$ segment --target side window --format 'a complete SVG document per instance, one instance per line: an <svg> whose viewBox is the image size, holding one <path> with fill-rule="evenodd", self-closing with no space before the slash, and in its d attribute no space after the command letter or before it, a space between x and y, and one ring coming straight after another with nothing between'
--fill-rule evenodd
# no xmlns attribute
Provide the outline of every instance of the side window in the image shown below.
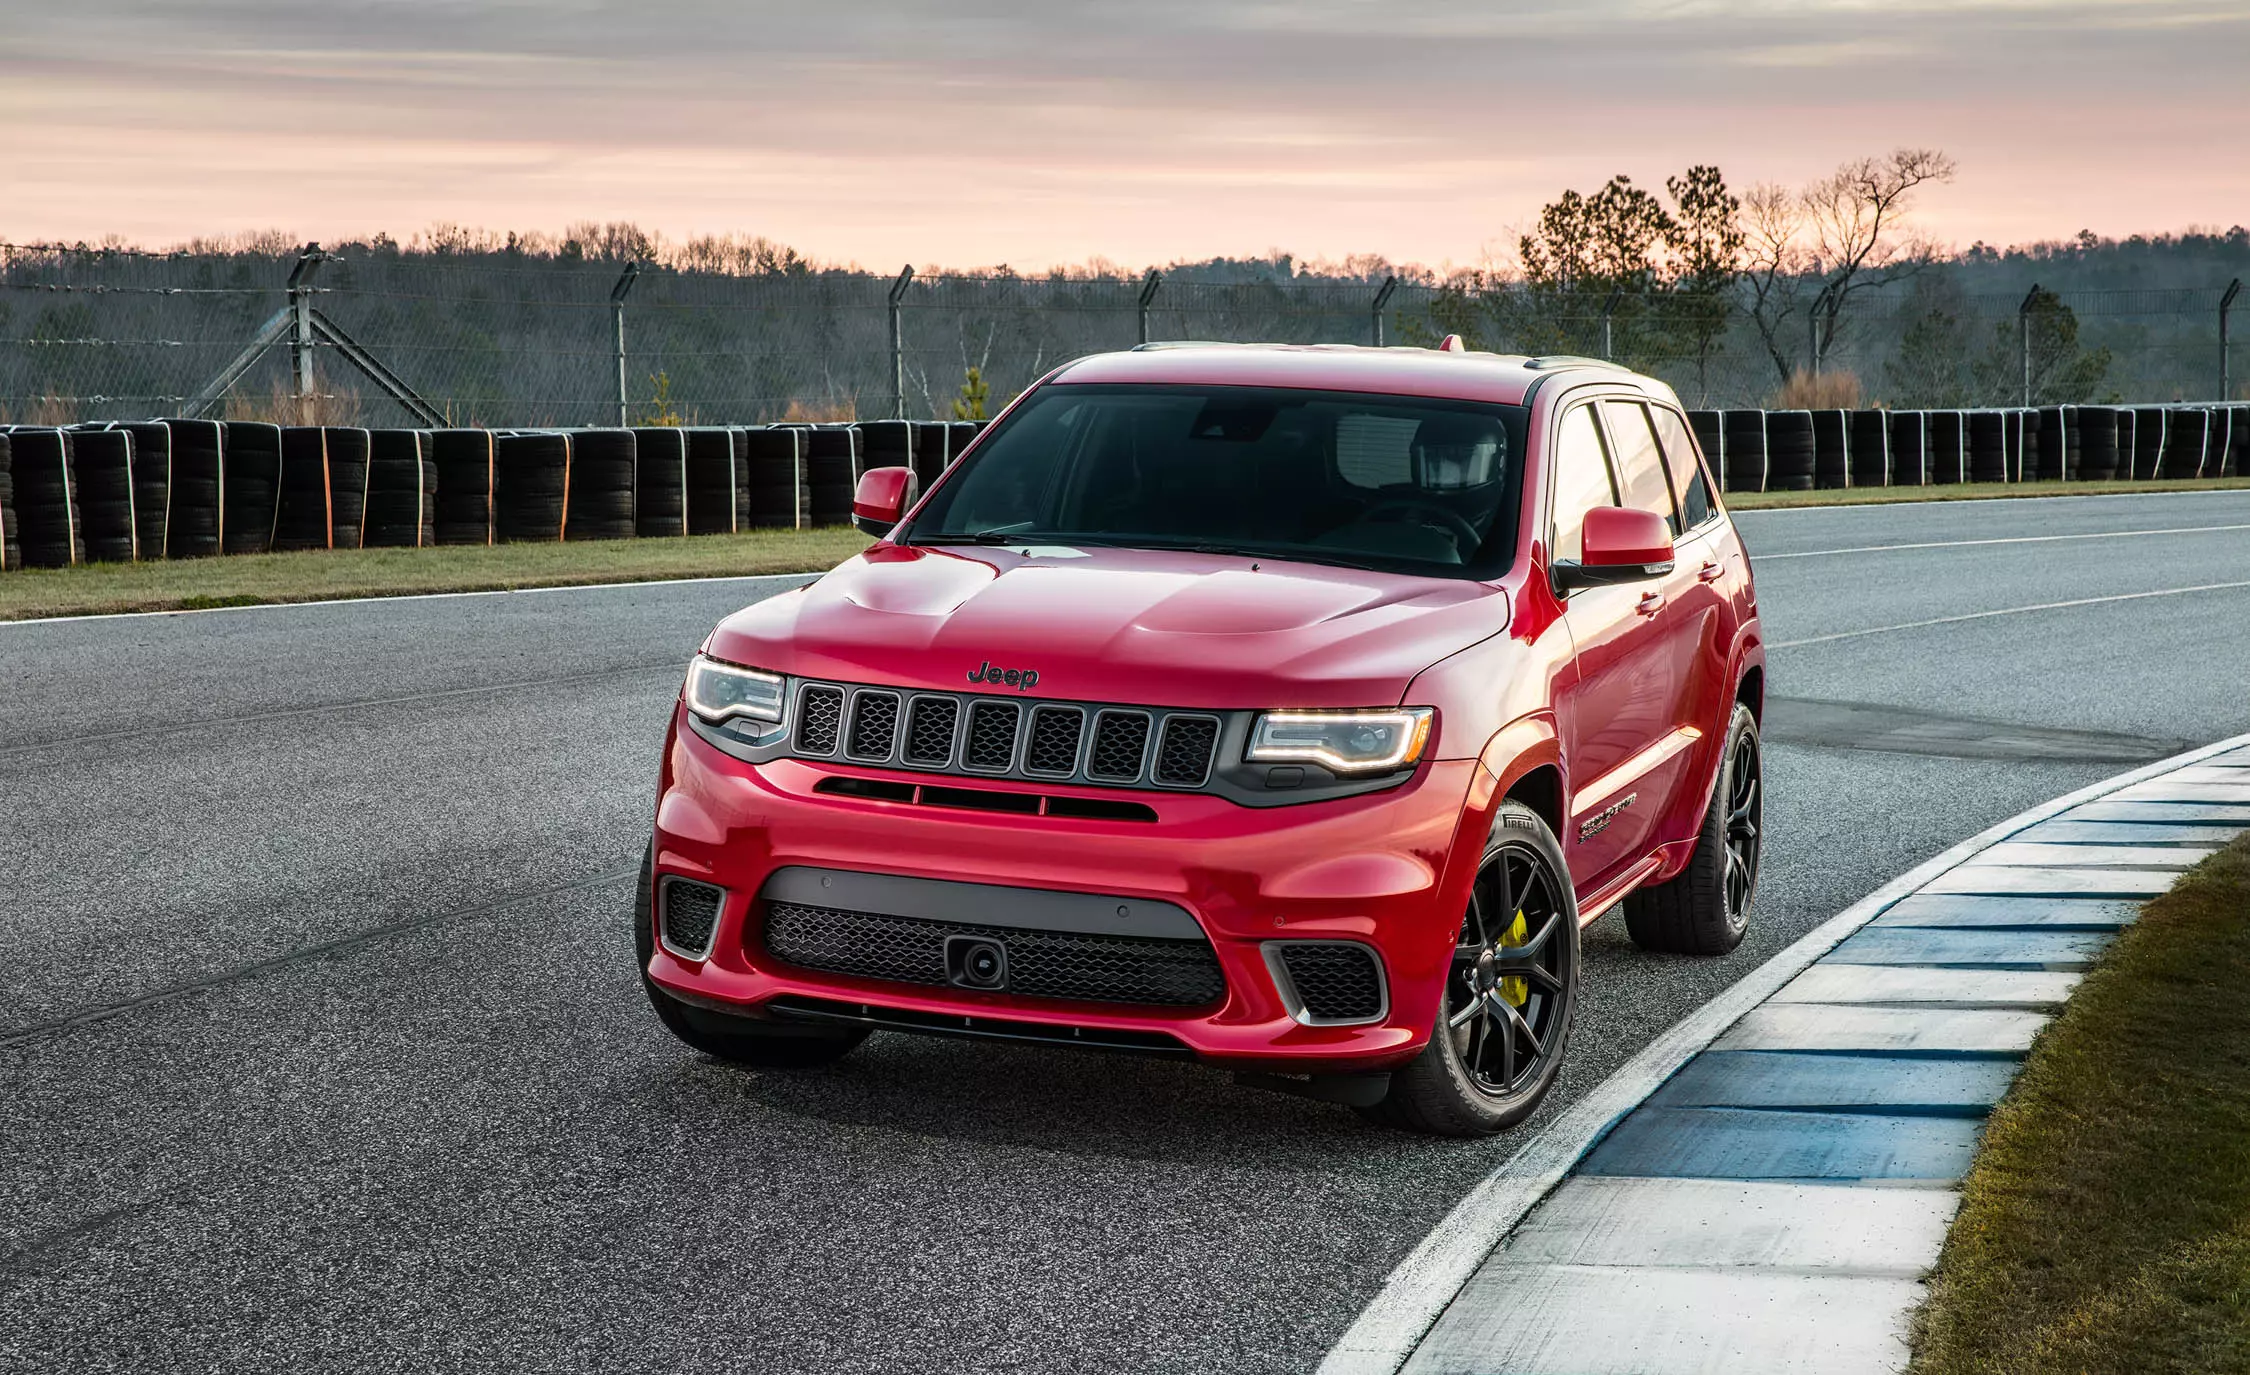
<svg viewBox="0 0 2250 1375"><path fill-rule="evenodd" d="M1650 422L1648 408L1639 402L1608 400L1601 403L1623 487L1621 504L1657 514L1664 518L1676 538L1682 529L1673 502L1663 457Z"/></svg>
<svg viewBox="0 0 2250 1375"><path fill-rule="evenodd" d="M1678 494L1683 527L1693 530L1716 515L1703 465L1698 460L1698 451L1690 431L1681 416L1665 407L1652 407L1651 411L1670 466L1675 490Z"/></svg>
<svg viewBox="0 0 2250 1375"><path fill-rule="evenodd" d="M1590 404L1567 410L1558 429L1551 476L1553 537L1552 559L1578 561L1582 553L1582 527L1586 512L1596 507L1619 505L1604 448Z"/></svg>

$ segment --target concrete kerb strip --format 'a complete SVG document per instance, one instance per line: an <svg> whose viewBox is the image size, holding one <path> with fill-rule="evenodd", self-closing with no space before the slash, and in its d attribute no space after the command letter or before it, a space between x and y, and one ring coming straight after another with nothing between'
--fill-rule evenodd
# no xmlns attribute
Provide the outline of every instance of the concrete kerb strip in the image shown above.
<svg viewBox="0 0 2250 1375"><path fill-rule="evenodd" d="M1392 1270L1383 1287L1318 1366L1318 1375L1396 1375L1457 1295L1505 1238L1623 1118L1660 1089L1681 1067L1885 911L1971 858L2061 813L2250 745L2247 733L2121 774L2025 811L1957 844L1888 883L1799 939L1667 1031L1551 1122L1483 1180Z"/></svg>

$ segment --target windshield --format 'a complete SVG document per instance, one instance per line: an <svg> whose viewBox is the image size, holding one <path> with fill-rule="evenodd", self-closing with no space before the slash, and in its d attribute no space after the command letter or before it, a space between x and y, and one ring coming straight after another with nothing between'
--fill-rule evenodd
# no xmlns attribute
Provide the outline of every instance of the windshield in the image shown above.
<svg viewBox="0 0 2250 1375"><path fill-rule="evenodd" d="M1097 387L1060 384L1042 388L1018 407L938 490L902 540L914 544L1033 542L1204 550L1453 576L1489 576L1505 569L1511 557L1525 420L1522 407L1295 389L1158 385Z"/></svg>

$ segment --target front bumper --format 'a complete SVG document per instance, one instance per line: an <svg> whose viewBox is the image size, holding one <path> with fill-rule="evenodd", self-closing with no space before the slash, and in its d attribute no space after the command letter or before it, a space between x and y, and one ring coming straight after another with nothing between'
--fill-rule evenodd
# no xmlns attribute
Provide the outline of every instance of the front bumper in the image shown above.
<svg viewBox="0 0 2250 1375"><path fill-rule="evenodd" d="M655 871L717 884L730 892L705 959L686 959L659 944L646 972L657 985L689 1002L759 1017L816 1000L831 1011L860 1009L880 1024L909 1026L960 1017L962 1029L1045 1027L1092 1042L1172 1042L1204 1060L1290 1072L1357 1072L1393 1067L1419 1050L1431 1032L1488 817L1490 789L1473 787L1482 772L1475 760L1429 761L1398 789L1337 800L1255 810L1203 794L1132 793L1157 811L1156 823L967 811L813 791L824 778L908 778L886 770L785 759L753 766L706 744L676 715L664 765L656 827ZM1156 901L1186 909L1212 944L1226 987L1217 1002L1189 1009L1078 1002L853 977L784 965L764 950L758 894L776 869L799 866ZM1390 996L1380 1020L1353 1026L1308 1025L1290 1014L1264 953L1266 942L1296 939L1362 941L1381 958ZM975 780L991 789L1116 799L1117 792Z"/></svg>

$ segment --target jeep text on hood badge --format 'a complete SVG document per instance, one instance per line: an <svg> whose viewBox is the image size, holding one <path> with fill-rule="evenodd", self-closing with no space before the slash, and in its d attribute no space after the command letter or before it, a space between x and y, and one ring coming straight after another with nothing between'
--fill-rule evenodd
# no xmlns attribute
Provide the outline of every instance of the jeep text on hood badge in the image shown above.
<svg viewBox="0 0 2250 1375"><path fill-rule="evenodd" d="M967 681L973 684L982 683L1015 687L1020 691L1028 691L1038 683L1039 675L1036 670L1009 668L1004 670L993 666L987 661L980 665L979 669L968 671Z"/></svg>

